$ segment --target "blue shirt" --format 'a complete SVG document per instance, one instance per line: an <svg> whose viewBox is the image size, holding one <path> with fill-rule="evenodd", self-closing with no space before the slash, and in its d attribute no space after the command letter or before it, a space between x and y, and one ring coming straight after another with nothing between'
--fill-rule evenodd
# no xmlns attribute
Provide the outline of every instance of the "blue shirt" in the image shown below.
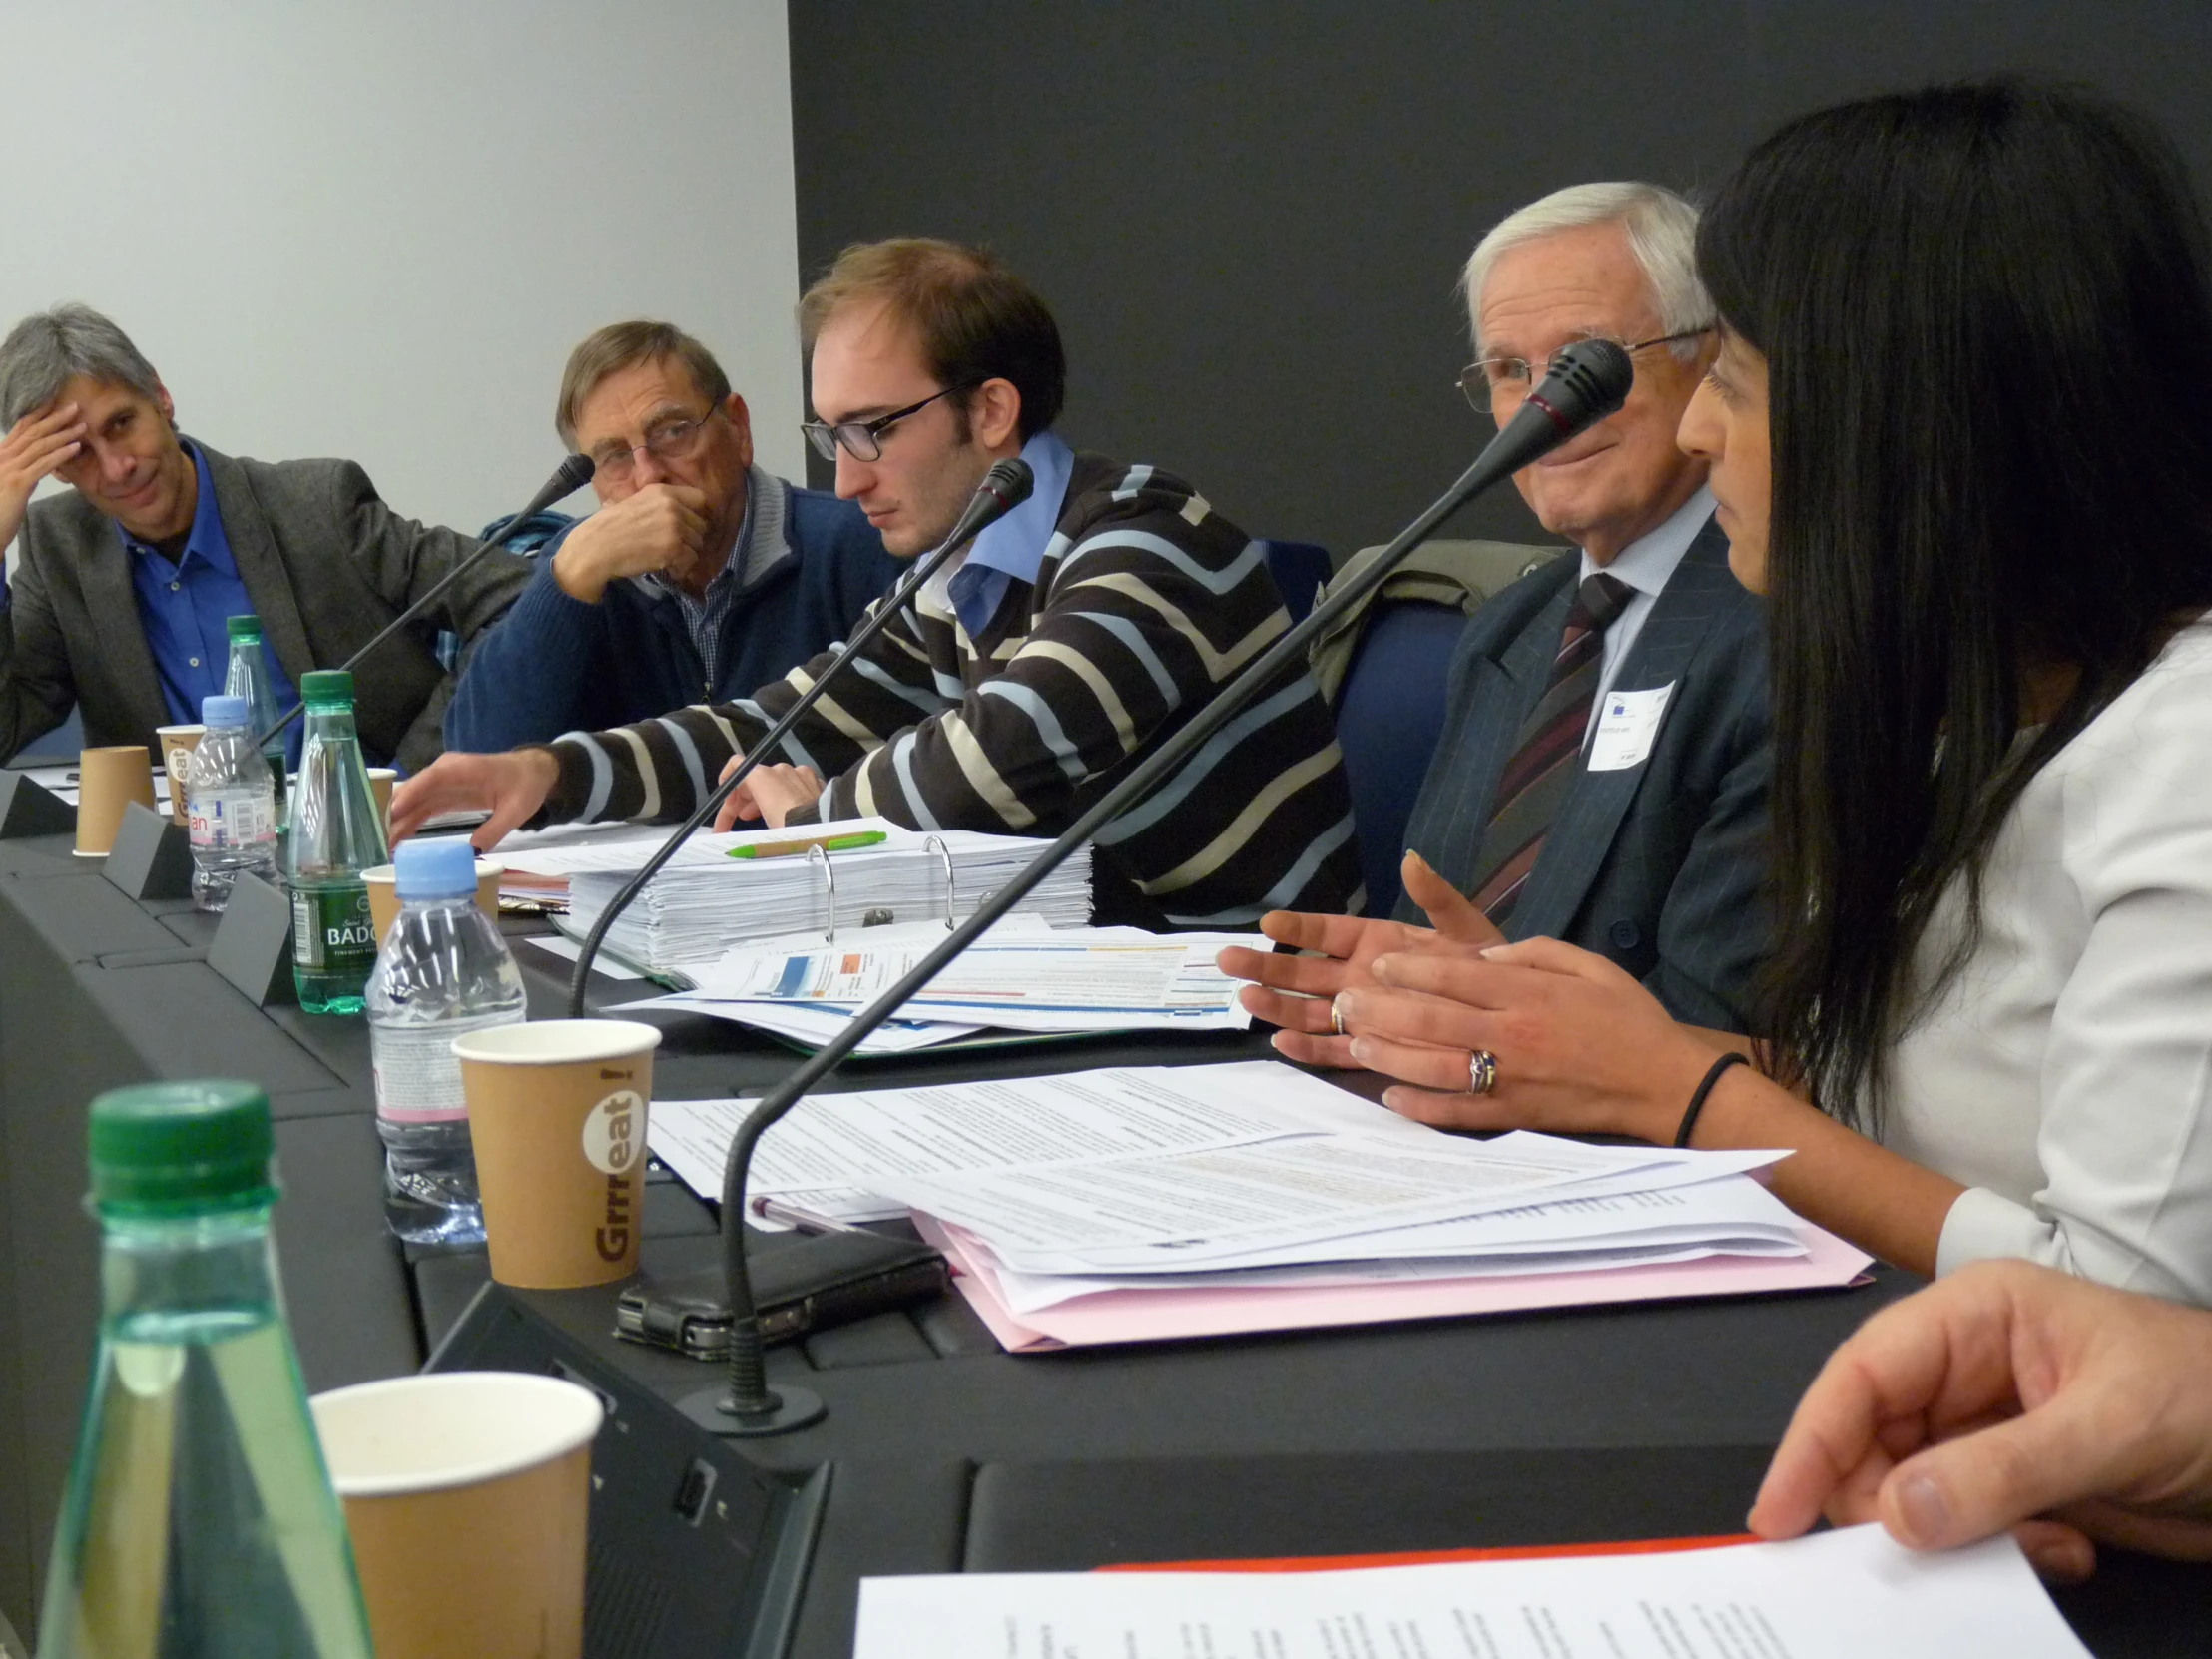
<svg viewBox="0 0 2212 1659"><path fill-rule="evenodd" d="M118 526L130 559L139 615L171 721L181 724L199 723L203 698L223 693L229 661L228 621L232 616L256 614L254 604L238 572L205 456L189 446L198 472L198 494L194 520L184 549L175 561ZM296 690L265 638L262 650L279 713L296 699ZM287 756L296 766L302 737L301 724L295 721L287 733Z"/></svg>
<svg viewBox="0 0 2212 1659"><path fill-rule="evenodd" d="M1032 492L1026 500L979 533L945 588L957 615L971 639L979 635L996 612L1013 580L1034 582L1061 515L1074 461L1072 449L1047 430L1029 437L1020 454L1035 475Z"/></svg>

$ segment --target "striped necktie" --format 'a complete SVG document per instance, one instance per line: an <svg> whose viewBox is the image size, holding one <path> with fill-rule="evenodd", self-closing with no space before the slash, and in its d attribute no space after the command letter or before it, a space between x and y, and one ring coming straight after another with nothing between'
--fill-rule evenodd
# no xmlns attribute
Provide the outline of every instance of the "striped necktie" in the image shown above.
<svg viewBox="0 0 2212 1659"><path fill-rule="evenodd" d="M1598 572L1585 579L1567 616L1561 642L1543 695L1520 729L1513 754L1500 777L1493 811L1475 861L1473 901L1493 922L1504 928L1578 771L1582 744L1600 679L1604 630L1616 619L1636 591L1610 574Z"/></svg>

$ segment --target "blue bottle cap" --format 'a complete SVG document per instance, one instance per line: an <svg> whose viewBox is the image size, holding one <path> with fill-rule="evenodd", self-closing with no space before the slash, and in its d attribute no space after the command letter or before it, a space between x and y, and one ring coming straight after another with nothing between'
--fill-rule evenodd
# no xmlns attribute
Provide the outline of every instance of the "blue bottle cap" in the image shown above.
<svg viewBox="0 0 2212 1659"><path fill-rule="evenodd" d="M464 837L443 837L409 840L397 848L394 858L396 896L403 902L410 900L473 896L477 885L475 849Z"/></svg>
<svg viewBox="0 0 2212 1659"><path fill-rule="evenodd" d="M206 697L202 704L203 723L211 729L221 727L229 728L246 726L249 718L249 703L245 697L217 694Z"/></svg>

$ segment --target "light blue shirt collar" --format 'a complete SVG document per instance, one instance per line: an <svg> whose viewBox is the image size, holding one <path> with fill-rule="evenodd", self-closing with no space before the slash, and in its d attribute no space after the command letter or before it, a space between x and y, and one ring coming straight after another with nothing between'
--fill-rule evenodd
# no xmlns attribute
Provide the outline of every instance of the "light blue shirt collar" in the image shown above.
<svg viewBox="0 0 2212 1659"><path fill-rule="evenodd" d="M1029 437L1020 454L1034 474L1033 490L1026 500L977 535L945 590L969 638L977 637L996 612L1013 580L1034 582L1060 518L1073 469L1074 451L1048 430Z"/></svg>

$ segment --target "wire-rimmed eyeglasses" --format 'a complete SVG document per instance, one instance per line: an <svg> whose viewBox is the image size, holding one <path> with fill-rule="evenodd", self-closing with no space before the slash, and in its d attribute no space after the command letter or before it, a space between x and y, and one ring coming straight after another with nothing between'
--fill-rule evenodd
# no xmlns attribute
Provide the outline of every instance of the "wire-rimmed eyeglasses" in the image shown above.
<svg viewBox="0 0 2212 1659"><path fill-rule="evenodd" d="M1476 412L1490 413L1500 404L1514 404L1527 394L1538 375L1527 358L1499 356L1480 359L1463 369L1456 383ZM1631 356L1651 348L1695 339L1714 331L1715 324L1706 325L1634 342L1612 340ZM1543 366L1548 373L1549 360Z"/></svg>
<svg viewBox="0 0 2212 1659"><path fill-rule="evenodd" d="M719 406L700 416L679 416L656 423L647 433L644 442L635 446L606 445L593 453L594 479L603 484L619 484L627 480L635 470L638 452L647 451L663 462L682 458L692 451L707 424L720 412Z"/></svg>

